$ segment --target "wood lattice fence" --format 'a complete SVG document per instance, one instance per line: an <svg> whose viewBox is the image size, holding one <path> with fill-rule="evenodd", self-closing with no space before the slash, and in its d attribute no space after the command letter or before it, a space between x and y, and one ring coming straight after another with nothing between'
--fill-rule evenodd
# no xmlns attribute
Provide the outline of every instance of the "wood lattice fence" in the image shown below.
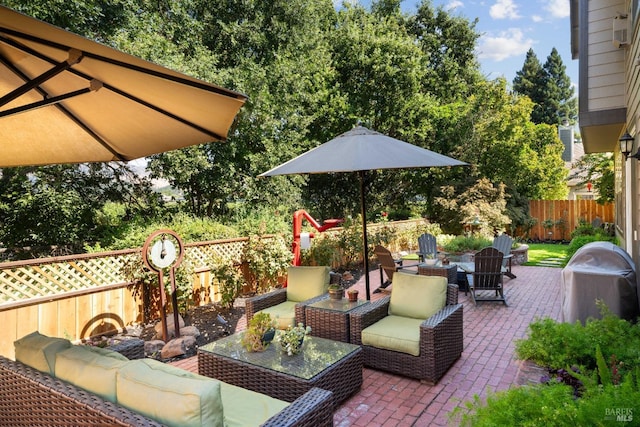
<svg viewBox="0 0 640 427"><path fill-rule="evenodd" d="M134 257L140 258L141 248L126 250L0 263L0 323L3 327L0 354L13 357L13 341L35 330L45 334L77 340L115 329L122 330L126 325L142 320L142 304L127 287L130 283L123 273L123 266ZM195 269L193 281L194 293L199 296L198 304L204 304L219 301L218 285L210 276L210 263L214 256L235 263L239 262L246 238L185 244L185 257Z"/></svg>

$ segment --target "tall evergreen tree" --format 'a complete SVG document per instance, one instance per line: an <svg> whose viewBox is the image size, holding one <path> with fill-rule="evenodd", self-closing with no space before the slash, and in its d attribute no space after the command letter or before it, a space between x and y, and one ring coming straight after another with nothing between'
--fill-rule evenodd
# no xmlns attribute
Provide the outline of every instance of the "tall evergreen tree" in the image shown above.
<svg viewBox="0 0 640 427"><path fill-rule="evenodd" d="M572 87L570 78L565 73L566 68L556 48L554 46L543 67L546 74L546 81L545 94L544 111L545 123L550 124L560 124L566 119L571 123L575 122L577 115L577 104L574 96L574 87Z"/></svg>
<svg viewBox="0 0 640 427"><path fill-rule="evenodd" d="M513 90L518 94L527 96L534 102L534 107L531 115L531 119L535 124L548 123L544 120L545 116L544 110L546 79L546 73L532 48L530 48L526 55L525 61L521 70L516 72L516 76L513 81Z"/></svg>
<svg viewBox="0 0 640 427"><path fill-rule="evenodd" d="M541 65L533 50L529 48L522 69L516 73L513 83L513 89L516 93L528 96L534 103L534 108L531 115L531 120L537 124L558 125L566 119L573 124L577 117L577 105L570 79L566 74L566 69L557 50L553 48L545 63Z"/></svg>

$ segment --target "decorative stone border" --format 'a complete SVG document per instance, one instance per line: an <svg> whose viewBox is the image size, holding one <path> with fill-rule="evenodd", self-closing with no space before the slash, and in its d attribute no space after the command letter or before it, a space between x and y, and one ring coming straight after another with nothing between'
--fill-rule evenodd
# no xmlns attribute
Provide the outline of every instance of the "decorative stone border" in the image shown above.
<svg viewBox="0 0 640 427"><path fill-rule="evenodd" d="M524 244L521 244L518 248L514 249L511 250L511 254L513 255L512 261L512 265L520 265L524 263L528 262L528 245Z"/></svg>

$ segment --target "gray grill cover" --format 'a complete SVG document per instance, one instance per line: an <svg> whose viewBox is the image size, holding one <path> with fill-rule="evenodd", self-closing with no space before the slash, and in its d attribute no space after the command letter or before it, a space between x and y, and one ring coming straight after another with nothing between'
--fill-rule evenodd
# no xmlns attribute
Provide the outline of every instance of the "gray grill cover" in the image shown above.
<svg viewBox="0 0 640 427"><path fill-rule="evenodd" d="M640 313L634 262L625 250L609 242L591 242L580 248L572 257L562 272L562 304L561 321L572 323L579 320L584 323L588 317L601 318L600 312L595 303L596 299L603 300L610 310L621 318L634 321Z"/></svg>

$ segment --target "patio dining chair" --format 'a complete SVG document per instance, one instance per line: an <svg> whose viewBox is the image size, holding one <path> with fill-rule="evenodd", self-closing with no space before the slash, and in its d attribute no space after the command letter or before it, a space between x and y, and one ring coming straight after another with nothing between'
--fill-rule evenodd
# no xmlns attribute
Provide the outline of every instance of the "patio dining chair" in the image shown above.
<svg viewBox="0 0 640 427"><path fill-rule="evenodd" d="M417 273L417 263L409 265L405 265L402 259L395 259L390 251L383 246L377 245L374 249L374 253L378 259L380 276L380 286L373 293L378 293L383 291L392 284L394 273L401 270L416 267L416 270L408 270L408 272L415 274Z"/></svg>
<svg viewBox="0 0 640 427"><path fill-rule="evenodd" d="M467 274L468 285L474 304L478 301L501 301L506 305L508 305L504 296L503 283L503 274L502 267L503 253L492 247L486 247L474 255L474 272ZM491 295L495 292L495 296Z"/></svg>

